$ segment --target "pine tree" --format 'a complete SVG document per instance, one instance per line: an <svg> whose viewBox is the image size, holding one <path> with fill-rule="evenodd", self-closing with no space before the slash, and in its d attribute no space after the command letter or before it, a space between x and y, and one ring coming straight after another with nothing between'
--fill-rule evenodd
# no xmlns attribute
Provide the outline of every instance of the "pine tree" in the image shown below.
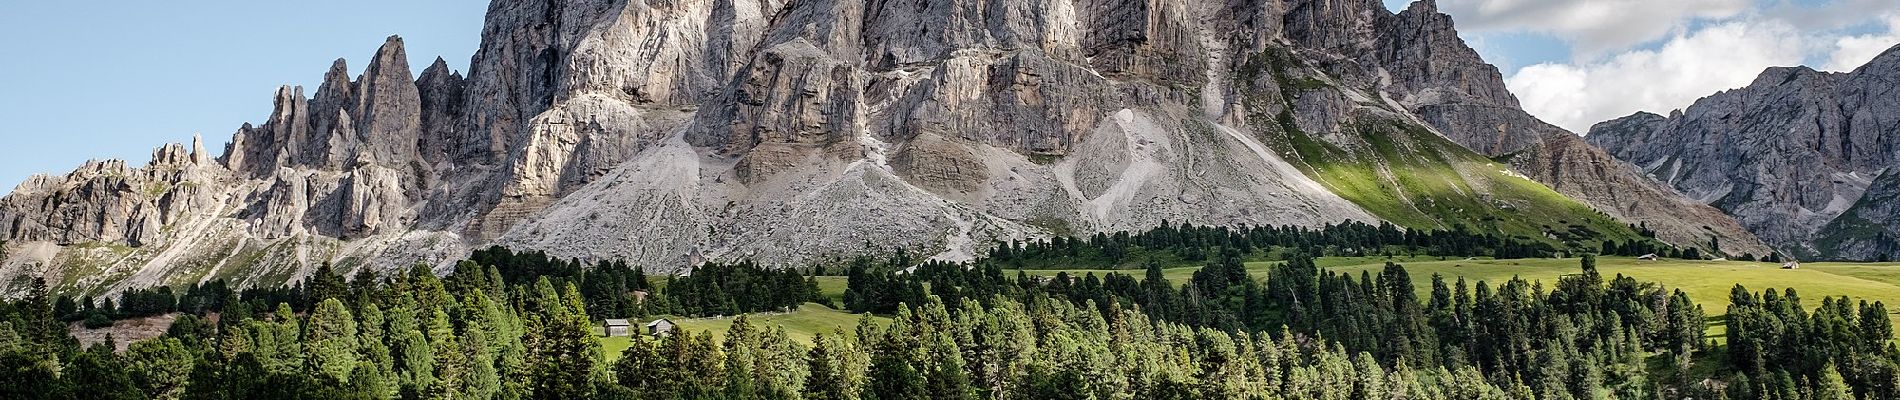
<svg viewBox="0 0 1900 400"><path fill-rule="evenodd" d="M162 399L177 399L184 388L185 380L191 373L195 357L179 339L168 337L164 337L131 343L123 356L127 372L140 391Z"/></svg>
<svg viewBox="0 0 1900 400"><path fill-rule="evenodd" d="M919 349L912 342L916 339L903 336L909 332L906 323L912 318L908 307L899 305L899 312L887 336L877 339L879 343L872 348L871 365L869 371L869 383L864 396L878 400L903 400L926 399L928 395L926 391L924 374L917 370Z"/></svg>
<svg viewBox="0 0 1900 400"><path fill-rule="evenodd" d="M495 357L489 345L485 331L481 329L469 329L461 342L462 346L462 351L467 357L467 367L464 387L460 391L466 399L493 399L502 391L501 377L495 362Z"/></svg>
<svg viewBox="0 0 1900 400"><path fill-rule="evenodd" d="M850 351L839 338L819 334L813 339L814 345L807 357L809 373L805 386L804 398L811 400L854 400L858 397L846 380L844 368L839 362L840 353Z"/></svg>
<svg viewBox="0 0 1900 400"><path fill-rule="evenodd" d="M95 346L99 351L90 350L78 353L72 360L71 364L64 367L60 372L65 382L65 386L72 389L74 398L93 400L136 400L145 398L128 374L124 365L112 354L110 349L102 346Z"/></svg>
<svg viewBox="0 0 1900 400"><path fill-rule="evenodd" d="M976 395L965 369L965 364L953 339L947 334L941 334L933 341L931 351L932 358L926 378L927 386L925 390L929 398L940 400L974 400Z"/></svg>
<svg viewBox="0 0 1900 400"><path fill-rule="evenodd" d="M1855 400L1852 392L1840 373L1833 363L1829 363L1821 370L1812 400Z"/></svg>
<svg viewBox="0 0 1900 400"><path fill-rule="evenodd" d="M359 360L359 347L357 325L353 315L337 298L327 298L320 301L308 318L303 340L306 359L312 371L318 376L327 378L339 383L347 383Z"/></svg>
<svg viewBox="0 0 1900 400"><path fill-rule="evenodd" d="M460 339L453 331L445 311L436 310L429 326L428 338L432 352L434 377L426 392L428 398L447 399L462 397L470 367L468 354Z"/></svg>
<svg viewBox="0 0 1900 400"><path fill-rule="evenodd" d="M352 298L349 286L341 275L336 272L328 262L323 262L306 281L306 290L310 304L318 304L324 300L329 299L343 300Z"/></svg>
<svg viewBox="0 0 1900 400"><path fill-rule="evenodd" d="M544 298L541 313L531 320L529 373L533 397L539 399L590 399L594 397L593 385L596 360L601 359L599 343L592 333L592 324L589 320L577 288L569 283L557 298ZM549 286L544 277L536 286Z"/></svg>
<svg viewBox="0 0 1900 400"><path fill-rule="evenodd" d="M747 316L742 314L735 318L725 337L724 346L726 380L724 394L727 398L758 398L762 394L755 376L759 371L755 371L757 354L758 340L756 328L751 325Z"/></svg>
<svg viewBox="0 0 1900 400"><path fill-rule="evenodd" d="M9 351L0 351L0 398L10 399L37 400L69 399L75 398L67 381L58 378L55 370L56 364L45 359L38 358L29 351L22 348ZM0 325L7 324L0 321Z"/></svg>
<svg viewBox="0 0 1900 400"><path fill-rule="evenodd" d="M397 370L401 378L399 387L405 397L419 397L434 384L435 374L435 367L434 351L427 339L419 330L409 329L400 333L397 339L396 354Z"/></svg>
<svg viewBox="0 0 1900 400"><path fill-rule="evenodd" d="M1894 336L1891 320L1882 301L1869 304L1864 300L1859 303L1859 331L1861 335L1861 348L1863 352L1877 353L1884 349Z"/></svg>

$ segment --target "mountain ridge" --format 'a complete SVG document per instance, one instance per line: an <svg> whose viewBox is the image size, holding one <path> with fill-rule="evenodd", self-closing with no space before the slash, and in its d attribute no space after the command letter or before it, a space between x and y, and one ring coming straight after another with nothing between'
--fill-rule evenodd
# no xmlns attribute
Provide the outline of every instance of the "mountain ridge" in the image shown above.
<svg viewBox="0 0 1900 400"><path fill-rule="evenodd" d="M1572 175L1574 161L1545 148L1501 162L1470 151L1487 109L1530 123L1495 71L1458 39L1449 19L1426 0L1394 14L1375 1L1200 2L1055 1L1034 3L937 0L924 3L824 1L644 2L578 1L493 2L470 71L462 76L438 60L411 81L400 38L390 37L355 80L339 59L309 99L296 87L279 88L269 120L242 126L218 159L167 151L143 169L103 161L66 177L49 177L0 200L0 226L16 255L0 265L0 279L47 275L62 288L100 291L224 278L246 285L273 284L306 274L317 264L390 270L418 262L442 267L476 245L499 244L585 259L623 258L663 273L702 261L748 258L794 266L872 251L866 241L952 260L968 259L996 240L1143 229L1164 222L1214 225L1305 225L1398 219L1411 228L1477 227L1553 239L1575 226L1602 239L1635 239L1627 224L1649 224L1665 240L1697 248L1712 234L1729 250L1762 254L1767 250L1719 213L1667 191L1644 189L1639 197L1565 197L1627 183L1617 171ZM1535 129L1491 129L1517 142L1553 141Z"/></svg>
<svg viewBox="0 0 1900 400"><path fill-rule="evenodd" d="M1894 46L1850 73L1821 72L1804 66L1767 68L1749 86L1717 92L1667 116L1641 112L1594 125L1587 140L1698 200L1725 210L1771 243L1804 257L1871 259L1900 252L1900 244L1891 239L1900 216L1877 200L1892 187L1891 167L1900 161L1900 116L1900 93L1891 89L1900 79L1900 46Z"/></svg>

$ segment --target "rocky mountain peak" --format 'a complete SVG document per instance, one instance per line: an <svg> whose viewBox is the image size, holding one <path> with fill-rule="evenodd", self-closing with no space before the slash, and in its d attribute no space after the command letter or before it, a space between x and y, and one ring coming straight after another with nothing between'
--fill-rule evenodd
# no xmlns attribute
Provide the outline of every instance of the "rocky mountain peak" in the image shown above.
<svg viewBox="0 0 1900 400"><path fill-rule="evenodd" d="M176 143L170 143L153 150L149 166L177 166L191 164L193 163L193 157L190 151L184 145Z"/></svg>
<svg viewBox="0 0 1900 400"><path fill-rule="evenodd" d="M1378 55L1385 70L1392 75L1386 84L1401 95L1399 101L1415 108L1449 104L1470 104L1517 109L1518 101L1504 86L1502 76L1496 67L1487 63L1459 37L1451 16L1439 12L1433 0L1415 1L1406 9L1392 16L1387 29L1382 29L1379 39L1383 44Z"/></svg>
<svg viewBox="0 0 1900 400"><path fill-rule="evenodd" d="M356 84L355 92L357 103L349 114L355 123L355 129L361 148L369 150L361 158L389 165L401 165L419 159L416 149L421 133L420 93L408 66L408 59L400 36L390 36L377 52Z"/></svg>
<svg viewBox="0 0 1900 400"><path fill-rule="evenodd" d="M194 133L192 141L192 148L191 157L194 164L201 165L205 165L210 163L209 155L206 150L203 141L202 136Z"/></svg>
<svg viewBox="0 0 1900 400"><path fill-rule="evenodd" d="M1828 73L1801 66L1767 68L1748 86L1716 93L1667 118L1644 112L1594 125L1587 140L1690 196L1727 211L1760 236L1800 256L1870 258L1882 251L1900 250L1900 243L1871 243L1885 227L1900 224L1895 208L1864 205L1870 187L1886 187L1877 181L1900 160L1900 104L1900 96L1891 77L1900 76L1900 52L1892 49L1850 73ZM1876 228L1864 229L1865 223L1853 221L1872 221Z"/></svg>
<svg viewBox="0 0 1900 400"><path fill-rule="evenodd" d="M1452 20L1426 0L1394 15L1377 0L1301 0L1246 2L1075 0L1031 1L682 1L530 0L493 2L466 76L438 58L413 77L401 37L390 36L352 80L346 60L336 59L309 98L302 87L279 87L265 122L240 126L216 165L182 146L161 148L154 159L196 165L183 168L148 168L47 179L0 201L0 233L52 249L8 265L73 263L84 240L114 244L109 286L129 287L228 275L242 284L279 283L325 261L343 268L389 269L461 257L469 247L497 244L583 259L621 258L660 272L702 261L752 259L771 265L805 265L873 251L866 240L947 260L973 259L996 241L1145 229L1161 224L1314 226L1346 220L1390 221L1422 230L1499 220L1462 220L1475 212L1538 209L1604 235L1632 235L1624 225L1597 212L1659 228L1666 240L1696 246L1715 231L1724 245L1745 248L1756 242L1709 208L1636 184L1634 171L1599 167L1608 156L1518 110L1500 75L1457 37ZM1421 181L1445 182L1415 195L1390 196L1390 188ZM1515 224L1514 233L1551 235L1533 225ZM1350 179L1327 174L1345 168L1372 175ZM1427 178L1398 176L1415 170L1444 174Z"/></svg>
<svg viewBox="0 0 1900 400"><path fill-rule="evenodd" d="M1868 76L1872 75L1885 76L1894 76L1900 73L1900 44L1898 44L1885 50L1867 63L1857 68L1852 73L1858 76Z"/></svg>

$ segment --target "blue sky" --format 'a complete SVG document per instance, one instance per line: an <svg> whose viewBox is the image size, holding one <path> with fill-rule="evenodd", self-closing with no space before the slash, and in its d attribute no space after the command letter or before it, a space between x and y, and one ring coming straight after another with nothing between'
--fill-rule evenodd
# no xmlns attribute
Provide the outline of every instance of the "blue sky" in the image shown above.
<svg viewBox="0 0 1900 400"><path fill-rule="evenodd" d="M222 152L222 145L243 122L263 122L272 110L271 94L280 84L302 85L311 93L333 60L346 57L356 74L389 34L402 35L415 73L441 55L453 68L464 71L479 39L486 2L465 0L339 1L308 2L197 0L93 2L57 1L0 1L0 62L0 168L0 191L8 191L33 173L62 174L91 158L121 158L141 164L150 158L150 150L168 142L188 143L194 133L202 133L213 156Z"/></svg>
<svg viewBox="0 0 1900 400"><path fill-rule="evenodd" d="M310 93L334 58L348 58L355 74L388 34L404 36L414 72L440 55L463 72L478 43L486 1L442 0L289 2L210 0L175 2L116 2L109 8L92 2L18 1L0 4L0 91L0 190L7 190L33 173L62 174L90 158L120 158L143 164L152 149L168 142L187 142L199 132L215 154L243 122L262 122L270 111L272 90L283 84L304 85ZM1499 69L1528 112L1579 133L1592 123L1641 111L1666 113L1717 91L1745 85L1764 67L1802 64L1828 70L1845 71L1900 41L1900 0L1438 0L1440 10L1453 15L1463 39ZM1410 0L1383 0L1393 11L1408 7Z"/></svg>

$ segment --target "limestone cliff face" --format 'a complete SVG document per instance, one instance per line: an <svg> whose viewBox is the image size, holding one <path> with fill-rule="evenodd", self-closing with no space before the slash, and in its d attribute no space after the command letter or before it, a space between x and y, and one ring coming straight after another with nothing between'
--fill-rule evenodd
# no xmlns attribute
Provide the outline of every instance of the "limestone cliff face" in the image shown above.
<svg viewBox="0 0 1900 400"><path fill-rule="evenodd" d="M501 244L581 258L624 258L659 272L701 261L750 258L778 265L799 265L896 247L945 259L968 259L998 240L1151 228L1161 223L1317 225L1351 220L1392 220L1416 229L1473 226L1531 208L1549 218L1619 230L1621 225L1445 138L1497 155L1572 143L1523 132L1550 133L1518 109L1495 70L1463 44L1429 0L1394 15L1374 0L1248 1L1174 0L671 1L533 0L494 2L466 76L438 60L413 79L400 38L390 38L357 76L339 59L314 91L283 86L265 122L241 126L220 158L169 146L144 169L99 161L64 177L39 177L0 202L0 229L14 250L0 277L47 274L69 290L91 291L219 278L260 285L295 278L324 261L352 268L394 269L419 262L440 265L476 245ZM1620 170L1598 168L1585 145L1582 157L1525 157L1512 165L1565 193L1616 192ZM1700 207L1660 190L1637 198L1586 198L1599 211L1657 224L1673 211ZM1394 192L1418 173L1432 170L1430 193ZM1726 235L1721 214L1680 213L1678 219L1705 219ZM1665 236L1694 247L1700 235ZM1745 247L1754 241L1739 235L1722 242ZM1495 148L1470 138L1504 137ZM1345 163L1365 175L1335 175ZM1528 222L1509 229L1540 233ZM1531 128L1502 129L1499 120Z"/></svg>
<svg viewBox="0 0 1900 400"><path fill-rule="evenodd" d="M1644 113L1596 124L1588 137L1590 142L1698 200L1727 211L1754 232L1778 246L1805 256L1858 258L1867 259L1895 248L1891 238L1900 216L1878 201L1867 201L1878 181L1900 158L1900 88L1900 49L1891 49L1868 64L1849 73L1825 73L1803 67L1769 68L1748 86L1711 95L1668 117Z"/></svg>

